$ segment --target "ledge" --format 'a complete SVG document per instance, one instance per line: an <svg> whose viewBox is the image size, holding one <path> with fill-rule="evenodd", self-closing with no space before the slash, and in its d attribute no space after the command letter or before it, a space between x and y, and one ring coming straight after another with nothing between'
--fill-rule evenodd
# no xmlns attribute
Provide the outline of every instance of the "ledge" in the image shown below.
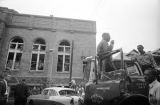
<svg viewBox="0 0 160 105"><path fill-rule="evenodd" d="M31 30L35 29L40 30L44 30L56 32L54 31L67 31L72 33L73 32L94 33L93 34L97 33L96 32L96 22L94 21L89 20L71 19L65 18L61 18L50 16L41 16L37 15L19 14L5 14L3 13L1 17L3 17L2 21L3 20L6 21L6 26L10 28L11 27L19 28L23 28ZM1 11L0 13L1 15Z"/></svg>

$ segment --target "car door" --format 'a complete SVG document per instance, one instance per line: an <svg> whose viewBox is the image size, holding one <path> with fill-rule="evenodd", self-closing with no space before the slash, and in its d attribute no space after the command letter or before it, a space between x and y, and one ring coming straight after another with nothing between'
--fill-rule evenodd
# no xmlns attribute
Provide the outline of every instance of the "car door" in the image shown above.
<svg viewBox="0 0 160 105"><path fill-rule="evenodd" d="M128 73L128 76L130 79L131 84L130 82L129 87L131 89L129 89L131 93L142 94L146 96L148 96L148 87L146 83L144 78L143 73L139 65L137 64L139 63L133 63L131 64L132 63L128 64L127 65L126 69Z"/></svg>

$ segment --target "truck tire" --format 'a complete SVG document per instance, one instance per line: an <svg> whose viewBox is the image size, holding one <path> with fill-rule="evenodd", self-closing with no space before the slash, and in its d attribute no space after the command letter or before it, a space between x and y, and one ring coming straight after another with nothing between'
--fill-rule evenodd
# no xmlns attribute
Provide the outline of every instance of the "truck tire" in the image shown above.
<svg viewBox="0 0 160 105"><path fill-rule="evenodd" d="M26 104L29 105L34 105L34 104L33 100L31 100Z"/></svg>
<svg viewBox="0 0 160 105"><path fill-rule="evenodd" d="M116 105L150 105L148 98L142 95L137 94L135 95L131 95L126 97L119 102L120 103Z"/></svg>

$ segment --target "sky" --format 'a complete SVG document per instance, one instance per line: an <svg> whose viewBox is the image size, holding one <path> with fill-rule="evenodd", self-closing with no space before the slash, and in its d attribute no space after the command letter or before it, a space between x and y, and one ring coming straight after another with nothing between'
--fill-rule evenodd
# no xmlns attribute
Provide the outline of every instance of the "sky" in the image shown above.
<svg viewBox="0 0 160 105"><path fill-rule="evenodd" d="M0 0L0 6L4 7L8 7L9 9L13 9L19 12L20 13L26 14L41 15L48 16L52 15L56 17L72 18L76 19L91 20L96 21L96 46L100 42L102 38L101 36L103 32L109 32L111 36L111 39L115 41L115 44L114 49L121 48L125 51L123 52L128 52L136 48L137 45L142 44L144 47L146 51L151 51L160 48L160 41L158 41L160 38L160 0Z"/></svg>

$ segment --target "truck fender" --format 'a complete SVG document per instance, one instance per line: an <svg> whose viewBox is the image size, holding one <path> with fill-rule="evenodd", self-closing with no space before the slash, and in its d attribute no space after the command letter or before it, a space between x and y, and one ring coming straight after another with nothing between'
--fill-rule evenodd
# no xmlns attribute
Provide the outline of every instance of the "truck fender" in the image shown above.
<svg viewBox="0 0 160 105"><path fill-rule="evenodd" d="M135 94L133 95L129 95L125 97L117 104L115 105L150 105L148 98L146 96L139 94Z"/></svg>

